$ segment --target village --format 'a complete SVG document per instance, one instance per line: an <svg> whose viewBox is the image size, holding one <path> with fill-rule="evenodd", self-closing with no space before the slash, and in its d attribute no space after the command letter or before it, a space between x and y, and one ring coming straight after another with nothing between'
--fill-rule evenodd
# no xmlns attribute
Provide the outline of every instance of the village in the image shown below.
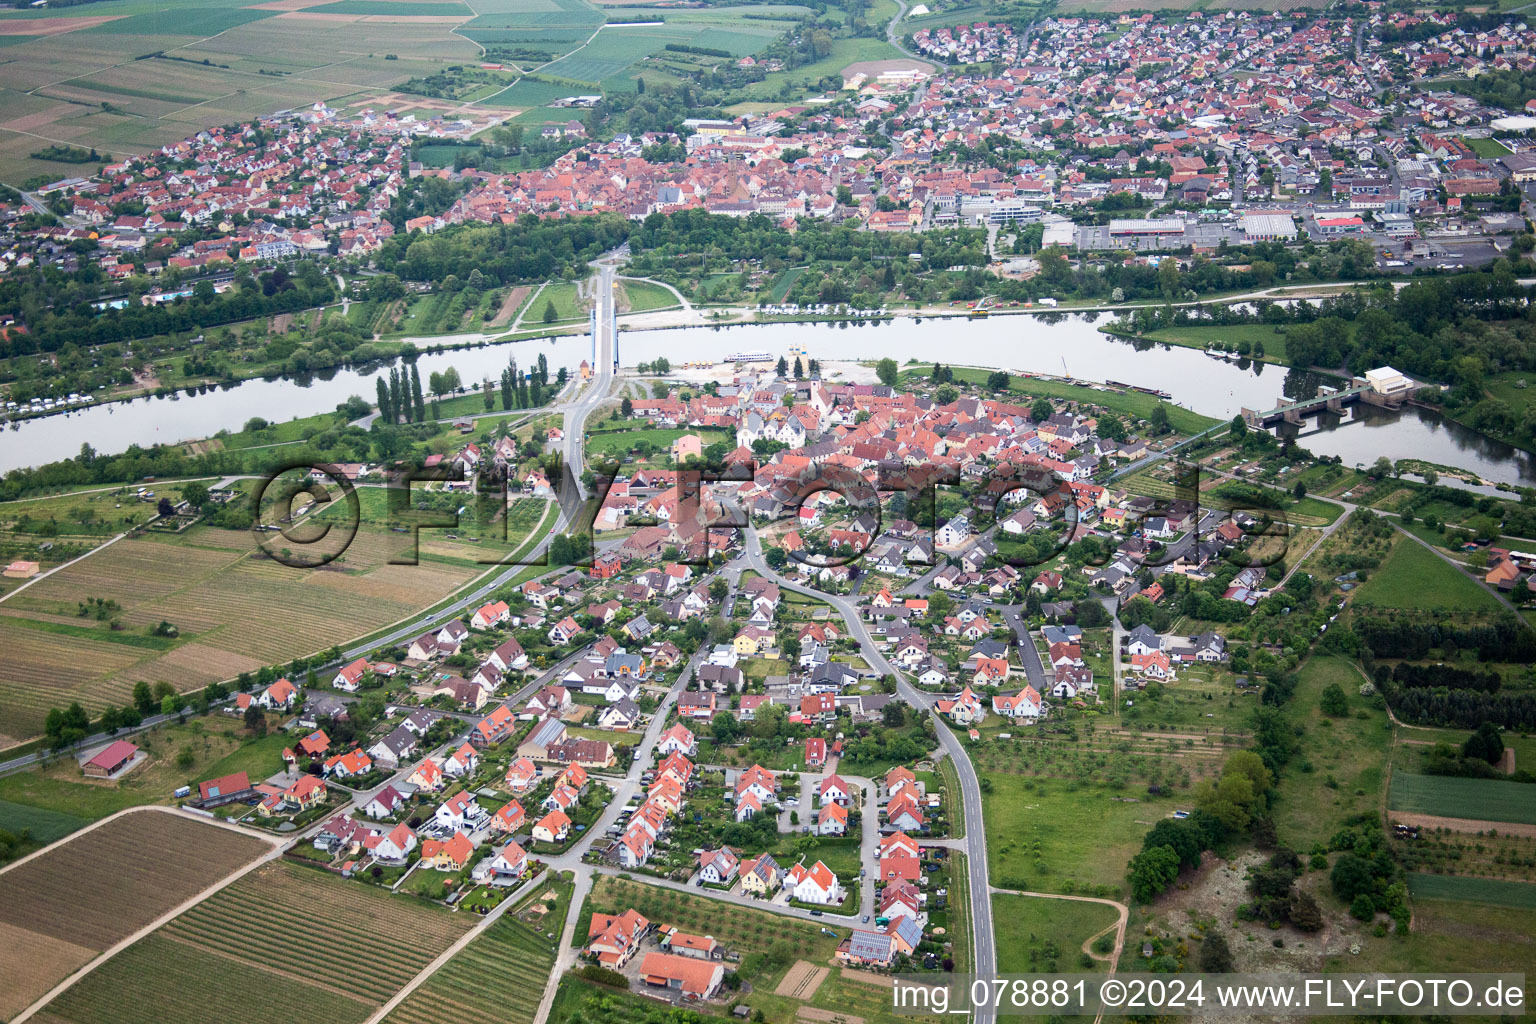
<svg viewBox="0 0 1536 1024"><path fill-rule="evenodd" d="M898 670L974 745L1059 720L1093 719L1194 671L1226 671L1225 638L1113 629L1082 611L1112 597L1158 601L1169 573L1200 579L1218 571L1224 551L1249 542L1237 520L1188 502L1160 503L1093 481L1169 442L1100 438L1096 428L1112 414L970 396L937 403L921 379L912 389L799 381L766 370L705 394L631 401L632 429L672 428L678 440L638 461L605 492L597 519L597 550L588 567L551 568L466 614L302 684L279 677L237 694L224 712L246 724L273 721L287 744L267 778L244 773L202 780L180 795L188 808L261 830L304 837L287 855L361 885L486 916L548 872L627 878L736 905L844 925L835 962L862 971L938 970L954 960L954 857L982 853L955 833L957 788L935 749L934 723L892 692ZM581 958L663 998L719 1002L736 956L725 942L627 908L591 915ZM798 498L806 470L889 471L911 459L954 470L973 507L920 527L890 509L923 514L892 494L866 511L832 491ZM1061 555L1021 570L1007 561L1020 545L1062 530L1076 543L1114 542L1107 564L1074 570ZM122 739L82 760L82 771L109 779L130 775L144 754ZM984 465L1002 473L1009 464L1045 474L987 504ZM707 451L738 476L689 496L682 488ZM754 525L748 532L701 526L700 508L737 509ZM1224 594L1239 605L1266 591L1262 570L1243 570ZM384 712L363 730L351 723L361 700ZM513 481L532 470L512 452L504 469ZM478 464L482 452L471 444L452 458Z"/></svg>

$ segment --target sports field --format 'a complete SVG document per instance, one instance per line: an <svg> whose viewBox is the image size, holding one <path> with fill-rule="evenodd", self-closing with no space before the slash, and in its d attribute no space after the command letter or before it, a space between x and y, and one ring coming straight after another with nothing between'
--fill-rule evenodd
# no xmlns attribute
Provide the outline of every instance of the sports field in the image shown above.
<svg viewBox="0 0 1536 1024"><path fill-rule="evenodd" d="M1419 775L1399 771L1392 774L1389 802L1390 809L1403 812L1486 821L1500 821L1523 824L1536 824L1536 786L1508 781Z"/></svg>

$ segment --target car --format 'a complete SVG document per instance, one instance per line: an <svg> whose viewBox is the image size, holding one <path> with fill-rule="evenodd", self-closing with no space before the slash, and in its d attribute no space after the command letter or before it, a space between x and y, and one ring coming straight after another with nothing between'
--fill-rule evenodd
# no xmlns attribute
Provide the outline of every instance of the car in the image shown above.
<svg viewBox="0 0 1536 1024"><path fill-rule="evenodd" d="M823 916L823 911L817 909L813 909L809 911L810 916L817 917Z"/></svg>
<svg viewBox="0 0 1536 1024"><path fill-rule="evenodd" d="M869 923L870 919L870 915L866 914L861 917L861 923L865 923L865 924Z"/></svg>
<svg viewBox="0 0 1536 1024"><path fill-rule="evenodd" d="M695 886L702 888L704 884L704 880L701 876L695 880Z"/></svg>

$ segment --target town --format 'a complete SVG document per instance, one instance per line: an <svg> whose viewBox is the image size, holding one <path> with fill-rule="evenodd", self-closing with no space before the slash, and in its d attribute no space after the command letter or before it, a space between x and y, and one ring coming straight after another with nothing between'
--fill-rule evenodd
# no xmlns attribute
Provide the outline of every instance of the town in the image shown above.
<svg viewBox="0 0 1536 1024"><path fill-rule="evenodd" d="M200 62L178 45L133 60L155 73L270 77L274 111L186 125L109 156L51 139L35 160L79 171L0 190L0 382L11 443L0 479L0 747L0 1019L74 1024L280 1023L302 1017L358 1023L897 1024L896 990L965 978L1142 977L1524 969L1536 872L1531 730L1536 729L1536 417L1531 414L1536 33L1519 14L1348 3L1316 11L843 4L797 13L690 3L596 11L579 0L508 14L350 0L321 15L285 1L195 17L197 31L248 17L400 35L334 58L381 87L318 93L300 74ZM409 49L432 23L480 53L463 61ZM79 11L26 18L51 32Z"/></svg>

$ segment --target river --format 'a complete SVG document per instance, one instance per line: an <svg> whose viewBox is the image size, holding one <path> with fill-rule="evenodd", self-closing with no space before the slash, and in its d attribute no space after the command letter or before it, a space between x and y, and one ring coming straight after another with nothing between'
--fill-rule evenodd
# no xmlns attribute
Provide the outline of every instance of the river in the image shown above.
<svg viewBox="0 0 1536 1024"><path fill-rule="evenodd" d="M998 367L1017 373L1067 375L1090 380L1115 380L1166 391L1179 403L1211 417L1230 418L1244 408L1271 409L1279 397L1310 397L1326 378L1269 364L1219 361L1195 349L1122 341L1096 329L1107 317L1093 314L1050 314L1038 316L996 316L983 320L898 318L884 323L788 323L621 332L620 359L627 366L664 357L677 364L751 350L783 355L795 347L822 361L892 358L896 361ZM222 429L238 430L253 416L277 422L332 409L352 394L374 399L374 377L388 370L376 364L287 379L260 379L202 393L90 407L64 415L22 421L0 436L0 472L74 456L85 442L104 454L116 454L132 444L147 445L206 437ZM1317 455L1338 455L1346 465L1371 464L1377 457L1414 458L1470 470L1493 482L1536 484L1536 458L1424 411L1412 408L1398 415L1355 405L1344 418L1308 419L1299 442ZM497 377L510 356L526 368L543 352L552 368L574 368L591 354L590 337L579 335L423 355L419 361L421 376L454 366L466 382Z"/></svg>

